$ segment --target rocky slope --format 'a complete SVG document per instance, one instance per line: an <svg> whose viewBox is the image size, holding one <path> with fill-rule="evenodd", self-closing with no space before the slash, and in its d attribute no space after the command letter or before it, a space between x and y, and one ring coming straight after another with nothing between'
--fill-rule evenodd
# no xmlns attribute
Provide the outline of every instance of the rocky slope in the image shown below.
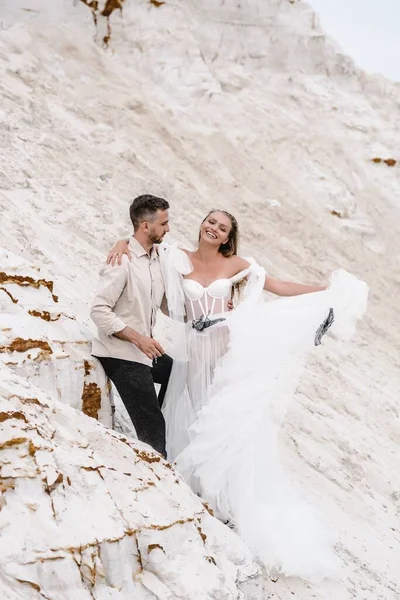
<svg viewBox="0 0 400 600"><path fill-rule="evenodd" d="M1 489L0 504L1 548L0 587L3 598L32 600L78 598L82 600L106 598L131 599L217 598L230 600L239 597L237 582L258 572L250 553L236 535L209 514L208 510L174 471L169 464L143 444L132 442L64 404L54 402L40 390L16 375L6 367L2 367L0 387L0 431Z"/></svg>
<svg viewBox="0 0 400 600"><path fill-rule="evenodd" d="M108 427L112 427L112 411L109 387L103 369L91 356L91 332L68 313L68 307L62 305L54 287L54 282L24 260L10 252L0 248L0 283L0 367L5 366L34 385L49 393L53 399L66 403L101 422Z"/></svg>

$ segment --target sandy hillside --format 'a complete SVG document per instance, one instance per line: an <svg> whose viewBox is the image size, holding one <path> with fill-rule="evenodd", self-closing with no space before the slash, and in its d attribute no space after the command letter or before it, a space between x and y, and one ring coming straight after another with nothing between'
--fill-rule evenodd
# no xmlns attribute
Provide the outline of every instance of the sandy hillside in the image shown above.
<svg viewBox="0 0 400 600"><path fill-rule="evenodd" d="M323 517L331 522L338 539L336 548L344 564L342 580L315 587L294 580L262 583L247 597L312 600L394 600L400 596L398 579L400 486L399 465L399 334L397 308L400 283L400 162L399 87L382 78L362 73L319 28L318 19L305 2L284 0L213 0L168 2L126 0L123 16L113 14L111 40L107 50L101 46L106 21L100 16L97 33L88 7L70 0L0 0L0 245L43 267L59 281L60 291L80 320L89 324L88 309L101 261L114 239L129 233L128 204L135 195L145 192L162 194L171 201L173 235L189 242L195 238L199 221L211 207L226 208L238 216L242 234L242 253L256 257L272 275L313 282L324 280L340 265L368 282L370 289L369 309L351 346L340 352L330 339L319 349L303 380L281 437L287 468Z"/></svg>

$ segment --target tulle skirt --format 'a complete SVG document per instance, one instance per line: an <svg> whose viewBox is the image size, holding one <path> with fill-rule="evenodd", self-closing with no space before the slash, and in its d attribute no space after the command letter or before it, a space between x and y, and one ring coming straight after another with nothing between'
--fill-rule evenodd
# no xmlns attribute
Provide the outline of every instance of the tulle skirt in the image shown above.
<svg viewBox="0 0 400 600"><path fill-rule="evenodd" d="M200 333L187 326L188 360L187 364L177 363L174 368L182 371L172 376L164 413L166 418L169 458L176 461L177 468L194 490L203 496L221 519L229 521L270 572L274 571L290 576L298 576L313 581L332 575L337 571L338 562L325 529L314 517L313 513L287 479L279 457L278 432L293 397L308 356L314 348L316 332L333 307L335 319L332 329L338 338L347 339L354 333L356 321L366 309L367 285L343 271L333 275L331 286L327 291L257 304L249 309L244 306L230 313L226 321Z"/></svg>
<svg viewBox="0 0 400 600"><path fill-rule="evenodd" d="M185 363L174 361L170 380L163 408L167 431L167 453L169 460L173 461L188 444L193 437L191 433L191 428L206 403L214 378L214 374L217 366L228 350L230 330L226 320L200 332L195 330L190 323L185 324L186 334L186 348L188 359Z"/></svg>

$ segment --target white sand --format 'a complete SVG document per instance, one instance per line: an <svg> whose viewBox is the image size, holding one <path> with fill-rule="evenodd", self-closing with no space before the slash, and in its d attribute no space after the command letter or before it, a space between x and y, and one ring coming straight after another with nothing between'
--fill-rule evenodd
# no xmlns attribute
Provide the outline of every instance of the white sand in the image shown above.
<svg viewBox="0 0 400 600"><path fill-rule="evenodd" d="M21 0L0 0L0 173L1 245L44 267L59 280L61 292L79 318L88 324L88 305L96 283L98 268L113 240L129 232L128 204L135 195L145 192L163 194L171 201L173 234L188 241L195 239L199 221L211 207L223 207L235 213L241 225L243 254L255 256L272 275L313 282L323 280L340 265L367 281L371 290L368 312L352 345L340 355L327 338L303 380L281 439L288 470L320 513L333 524L338 539L337 551L344 564L343 579L316 587L289 580L265 583L265 592L253 591L258 598L342 600L393 600L399 597L398 568L400 553L398 526L400 502L398 393L400 388L398 316L400 222L400 164L371 163L372 157L400 159L399 87L383 79L360 72L319 29L316 17L305 3L282 0L173 1L157 8L151 2L127 0L123 18L115 15L111 48L106 52L93 41L94 29L88 8L65 0L30 0L29 5Z"/></svg>

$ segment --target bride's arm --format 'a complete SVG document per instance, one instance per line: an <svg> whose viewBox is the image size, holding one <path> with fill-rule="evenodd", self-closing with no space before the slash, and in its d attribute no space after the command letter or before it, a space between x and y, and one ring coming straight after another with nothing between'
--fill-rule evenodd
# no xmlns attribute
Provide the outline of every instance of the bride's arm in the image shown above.
<svg viewBox="0 0 400 600"><path fill-rule="evenodd" d="M293 296L327 290L327 286L320 286L305 284L290 282L283 281L267 276L265 280L264 286L264 290L280 296Z"/></svg>
<svg viewBox="0 0 400 600"><path fill-rule="evenodd" d="M129 240L118 240L115 244L109 253L107 257L107 264L111 264L113 267L116 263L121 266L122 257L125 253L131 261L131 254L128 247Z"/></svg>

